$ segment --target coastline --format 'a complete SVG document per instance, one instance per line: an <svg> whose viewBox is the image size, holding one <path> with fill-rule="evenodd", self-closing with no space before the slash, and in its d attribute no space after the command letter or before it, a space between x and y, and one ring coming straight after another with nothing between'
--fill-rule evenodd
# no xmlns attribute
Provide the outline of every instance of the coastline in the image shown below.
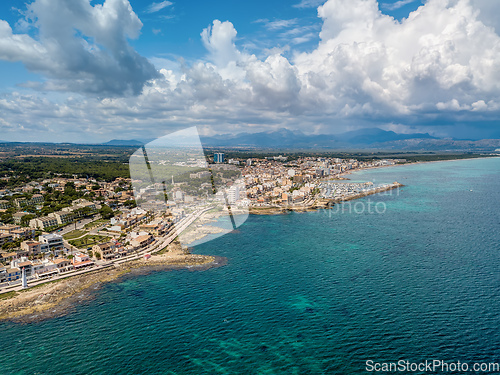
<svg viewBox="0 0 500 375"><path fill-rule="evenodd" d="M17 292L13 292L0 297L0 321L9 321L17 323L30 323L58 317L65 315L79 304L92 299L97 291L105 284L111 282L117 282L127 275L139 275L159 271L165 271L185 269L192 271L202 271L226 265L228 259L220 257L194 254L185 254L178 243L172 243L167 246L168 251L160 255L154 255L148 260L143 259L127 262L113 267L98 269L92 272L44 284Z"/></svg>
<svg viewBox="0 0 500 375"><path fill-rule="evenodd" d="M78 304L94 297L96 291L106 283L120 280L126 275L138 275L158 271L164 271L184 269L195 271L200 271L223 266L227 264L227 259L219 257L205 255L185 254L179 244L172 242L167 247L167 252L160 255L152 255L149 260L140 259L127 262L112 267L97 269L88 273L63 279L15 292L8 292L0 295L0 321L10 321L24 323L40 321L65 315ZM253 207L249 208L249 214L260 215L280 215L292 212L308 212L332 207L334 204L357 199L402 187L400 183L393 184L345 197L333 199L316 199L308 205L287 206ZM436 160L372 167L342 173L339 179L348 180L345 176L365 170L438 162L476 159L480 158ZM219 233L222 229L215 227L206 227L202 230L197 230L190 234L190 243L211 234ZM201 225L216 222L220 214L214 212L207 218L200 220Z"/></svg>
<svg viewBox="0 0 500 375"><path fill-rule="evenodd" d="M500 158L500 156L480 156L482 157L459 158L455 159L439 160L424 161L420 161L405 163L390 165L388 165L369 167L352 171L345 172L339 175L342 179L349 180L349 178L345 178L344 176L363 171L377 169L385 168L400 167L413 165L420 164L425 164L445 162L454 162L468 160L478 160L483 159Z"/></svg>
<svg viewBox="0 0 500 375"><path fill-rule="evenodd" d="M255 215L273 215L286 214L290 212L309 212L321 209L326 209L332 207L334 204L357 199L391 190L397 189L404 186L404 185L398 182L389 185L376 188L369 191L363 192L340 198L331 199L323 198L315 200L311 205L297 206L287 206L281 207L277 206L269 207L258 207L250 208L249 213Z"/></svg>

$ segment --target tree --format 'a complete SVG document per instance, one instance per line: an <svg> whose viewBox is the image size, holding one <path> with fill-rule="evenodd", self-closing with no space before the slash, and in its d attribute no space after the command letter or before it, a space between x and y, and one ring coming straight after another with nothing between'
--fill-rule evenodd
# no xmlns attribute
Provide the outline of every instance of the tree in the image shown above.
<svg viewBox="0 0 500 375"><path fill-rule="evenodd" d="M137 207L136 201L134 200L128 200L123 203L124 206L130 209Z"/></svg>
<svg viewBox="0 0 500 375"><path fill-rule="evenodd" d="M72 181L65 183L64 191L64 195L67 197L75 198L79 196L78 192L76 190L74 182L70 182Z"/></svg>
<svg viewBox="0 0 500 375"><path fill-rule="evenodd" d="M30 221L31 220L37 217L35 216L37 215L27 214L29 215L25 215L21 218L20 223L23 226L28 226Z"/></svg>
<svg viewBox="0 0 500 375"><path fill-rule="evenodd" d="M7 211L0 215L0 221L6 224L11 223L13 221L12 216L12 214Z"/></svg>
<svg viewBox="0 0 500 375"><path fill-rule="evenodd" d="M99 212L100 213L102 218L106 220L112 218L114 215L114 213L112 209L108 206L104 204L103 204Z"/></svg>

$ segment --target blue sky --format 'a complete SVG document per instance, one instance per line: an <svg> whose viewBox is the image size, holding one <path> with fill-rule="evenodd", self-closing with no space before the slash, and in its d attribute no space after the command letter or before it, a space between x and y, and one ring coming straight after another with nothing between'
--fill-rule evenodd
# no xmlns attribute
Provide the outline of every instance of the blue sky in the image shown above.
<svg viewBox="0 0 500 375"><path fill-rule="evenodd" d="M434 0L424 1L328 0L230 2L226 1L168 1L110 0L104 1L72 0L37 0L33 1L9 1L0 3L0 125L0 140L98 142L116 138L150 138L196 124L207 134L280 129L284 127L309 133L336 133L366 127L377 127L402 133L425 132L442 137L475 138L500 137L499 119L500 103L500 39L494 16L500 5L495 0Z"/></svg>
<svg viewBox="0 0 500 375"><path fill-rule="evenodd" d="M129 42L142 55L149 58L162 57L174 60L181 57L189 61L203 58L206 53L199 33L216 19L223 21L229 20L237 29L240 35L237 44L258 54L262 51L257 48L251 48L250 43L269 48L288 45L289 41L286 37L280 37L283 28L270 29L265 26L275 21L278 27L280 21L293 20L295 26L311 26L311 30L320 30L321 22L317 14L317 5L321 5L322 1L312 1L310 6L306 3L302 7L300 1L281 1L257 0L250 2L188 0L176 2L170 1L155 1L131 0L130 3L134 11L139 17L143 24L140 37ZM0 67L3 74L0 84L5 90L27 80L43 79L25 68L22 62L13 63L0 60ZM390 0L381 3L381 10L399 20L405 17L421 5L422 0L403 2ZM0 2L0 16L15 28L26 7L27 1L16 0ZM316 35L305 42L298 44L296 49L305 51L314 49L320 39ZM104 1L92 1L94 5ZM35 30L31 30L31 35L36 35Z"/></svg>

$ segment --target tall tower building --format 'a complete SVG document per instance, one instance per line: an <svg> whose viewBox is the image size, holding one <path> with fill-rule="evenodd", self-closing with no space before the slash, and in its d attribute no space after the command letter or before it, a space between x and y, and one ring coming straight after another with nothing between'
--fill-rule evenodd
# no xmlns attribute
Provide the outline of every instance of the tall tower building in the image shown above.
<svg viewBox="0 0 500 375"><path fill-rule="evenodd" d="M214 153L214 163L224 163L224 153Z"/></svg>

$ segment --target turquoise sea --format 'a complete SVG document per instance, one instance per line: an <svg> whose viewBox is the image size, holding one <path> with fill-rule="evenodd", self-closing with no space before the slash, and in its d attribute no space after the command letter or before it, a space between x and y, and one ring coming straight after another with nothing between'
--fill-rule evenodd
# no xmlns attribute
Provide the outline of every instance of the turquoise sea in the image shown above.
<svg viewBox="0 0 500 375"><path fill-rule="evenodd" d="M377 362L405 360L416 362L435 359L453 362L500 362L500 158L422 164L364 171L351 175L352 180L371 180L377 183L398 181L407 185L399 191L365 198L330 210L277 216L251 216L237 231L195 247L194 252L228 257L228 265L205 271L172 271L132 277L106 285L95 293L95 299L80 304L69 315L33 324L0 323L0 374L364 374L367 359Z"/></svg>

